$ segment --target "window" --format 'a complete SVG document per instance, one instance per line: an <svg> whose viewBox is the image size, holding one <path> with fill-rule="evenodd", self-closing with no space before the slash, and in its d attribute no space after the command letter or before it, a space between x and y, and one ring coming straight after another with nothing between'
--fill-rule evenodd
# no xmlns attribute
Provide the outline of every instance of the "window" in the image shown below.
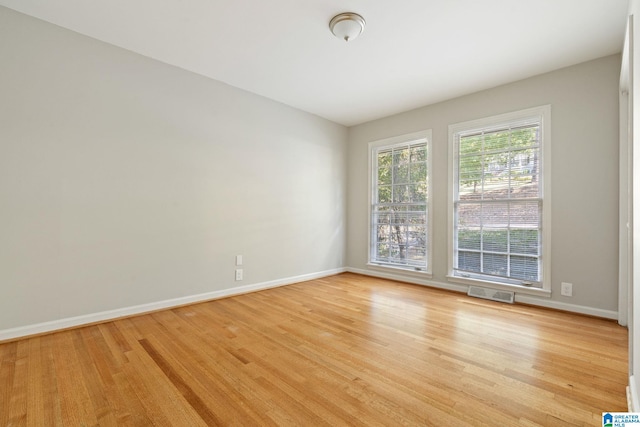
<svg viewBox="0 0 640 427"><path fill-rule="evenodd" d="M424 132L376 142L370 144L371 170L370 239L370 264L387 266L428 273L430 269L430 238L429 221L430 169L429 163L431 131Z"/></svg>
<svg viewBox="0 0 640 427"><path fill-rule="evenodd" d="M510 114L450 126L450 152L452 175L450 214L450 277L538 288L549 289L549 231L548 156L550 107L546 106Z"/></svg>

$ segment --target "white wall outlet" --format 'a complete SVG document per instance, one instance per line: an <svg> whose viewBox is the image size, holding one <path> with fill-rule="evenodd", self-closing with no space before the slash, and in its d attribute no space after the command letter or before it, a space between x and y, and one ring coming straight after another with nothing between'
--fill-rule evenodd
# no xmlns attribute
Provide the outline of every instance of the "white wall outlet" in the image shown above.
<svg viewBox="0 0 640 427"><path fill-rule="evenodd" d="M236 266L242 266L243 264L243 256L241 255L236 255Z"/></svg>
<svg viewBox="0 0 640 427"><path fill-rule="evenodd" d="M235 279L236 281L240 281L243 280L243 270L241 269L236 269L235 272Z"/></svg>
<svg viewBox="0 0 640 427"><path fill-rule="evenodd" d="M572 295L572 283L562 282L561 285L561 295L571 297Z"/></svg>

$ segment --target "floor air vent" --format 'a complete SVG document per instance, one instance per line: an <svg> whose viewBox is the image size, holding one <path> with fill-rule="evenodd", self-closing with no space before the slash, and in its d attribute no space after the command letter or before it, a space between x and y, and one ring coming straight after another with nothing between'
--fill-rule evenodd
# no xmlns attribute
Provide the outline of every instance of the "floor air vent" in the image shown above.
<svg viewBox="0 0 640 427"><path fill-rule="evenodd" d="M514 301L514 292L508 291L503 291L473 286L470 286L468 290L468 295L474 297L482 298L500 302L513 303Z"/></svg>

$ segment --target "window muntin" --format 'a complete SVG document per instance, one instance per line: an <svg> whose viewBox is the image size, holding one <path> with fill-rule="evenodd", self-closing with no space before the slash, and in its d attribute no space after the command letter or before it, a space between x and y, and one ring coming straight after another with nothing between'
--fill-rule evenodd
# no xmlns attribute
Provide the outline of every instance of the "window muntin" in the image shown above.
<svg viewBox="0 0 640 427"><path fill-rule="evenodd" d="M370 263L409 269L416 271L429 271L429 209L428 205L429 195L429 139L424 136L417 138L404 137L397 138L395 143L388 140L371 144L372 193L371 200Z"/></svg>
<svg viewBox="0 0 640 427"><path fill-rule="evenodd" d="M544 222L542 156L544 134L542 109L525 115L516 113L507 117L488 119L483 123L474 122L470 125L461 124L452 126L453 160L453 249L451 266L453 276L502 283L544 287L543 238L543 226Z"/></svg>

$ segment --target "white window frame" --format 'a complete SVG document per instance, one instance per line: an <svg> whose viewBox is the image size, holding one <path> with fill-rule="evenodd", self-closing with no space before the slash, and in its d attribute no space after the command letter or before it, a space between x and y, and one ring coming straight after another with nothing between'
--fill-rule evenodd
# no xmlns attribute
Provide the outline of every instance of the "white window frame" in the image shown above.
<svg viewBox="0 0 640 427"><path fill-rule="evenodd" d="M432 201L433 187L432 183L433 179L432 170L432 131L430 129L417 132L370 142L368 147L368 186L369 190L368 205L368 266L374 268L378 268L389 271L397 271L406 274L415 275L422 278L432 278L433 240L432 220L433 214ZM379 150L421 142L426 142L427 146L427 227L426 246L426 265L423 269L418 269L412 266L403 266L378 262L373 260L373 252L375 244L374 232L372 224L373 210L373 206L377 196L375 193L377 177L375 175L377 171L376 163L378 159L373 155Z"/></svg>
<svg viewBox="0 0 640 427"><path fill-rule="evenodd" d="M468 285L476 285L499 289L505 289L521 293L545 296L550 296L551 288L551 155L551 105L546 105L528 109L455 124L449 126L449 145L448 155L449 161L448 204L448 281ZM541 287L532 287L523 282L519 283L480 275L475 277L464 277L454 272L455 250L455 187L458 165L458 158L456 136L461 133L485 129L528 119L536 117L540 120L541 134L540 152L542 158L540 164L539 178L542 182L540 197L542 201L542 214L541 231L542 245L540 257L542 271L541 278Z"/></svg>

